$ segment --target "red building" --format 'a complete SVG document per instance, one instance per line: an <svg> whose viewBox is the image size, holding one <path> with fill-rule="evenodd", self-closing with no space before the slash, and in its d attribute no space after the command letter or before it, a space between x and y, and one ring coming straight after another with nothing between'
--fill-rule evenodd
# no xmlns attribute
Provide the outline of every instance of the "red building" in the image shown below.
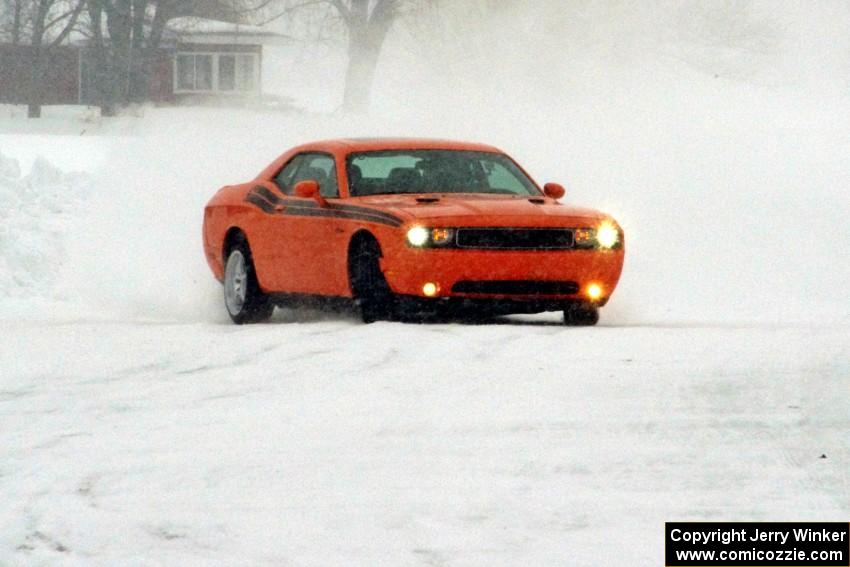
<svg viewBox="0 0 850 567"><path fill-rule="evenodd" d="M194 18L181 18L172 22L151 65L148 100L160 104L173 104L218 101L242 102L259 99L262 94L262 68L263 46L267 44L287 44L290 40L285 36L256 27ZM42 104L96 104L93 48L81 44L55 47L45 51L45 72L37 79L42 85ZM27 104L36 54L32 46L0 44L0 103Z"/></svg>

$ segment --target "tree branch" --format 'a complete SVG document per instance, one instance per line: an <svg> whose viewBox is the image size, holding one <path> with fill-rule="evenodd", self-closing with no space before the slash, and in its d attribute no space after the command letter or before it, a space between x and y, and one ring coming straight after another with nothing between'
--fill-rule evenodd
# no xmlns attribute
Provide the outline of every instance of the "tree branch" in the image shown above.
<svg viewBox="0 0 850 567"><path fill-rule="evenodd" d="M298 4L287 7L276 14L258 23L258 25L264 25L303 8L313 5L324 4L329 4L334 0L309 0ZM275 0L271 0L265 4L273 2Z"/></svg>
<svg viewBox="0 0 850 567"><path fill-rule="evenodd" d="M47 23L45 23L43 28L45 32L54 25L72 15L79 10L79 5L68 11L57 16L53 19Z"/></svg>
<svg viewBox="0 0 850 567"><path fill-rule="evenodd" d="M60 34L50 43L50 47L58 45L67 37L74 28L85 4L85 0L79 0L67 24Z"/></svg>
<svg viewBox="0 0 850 567"><path fill-rule="evenodd" d="M346 22L349 22L351 18L351 10L340 0L330 0L330 2L337 10Z"/></svg>
<svg viewBox="0 0 850 567"><path fill-rule="evenodd" d="M257 12L279 0L261 0L257 5L253 5L246 7L232 7L232 12L237 15L247 14Z"/></svg>

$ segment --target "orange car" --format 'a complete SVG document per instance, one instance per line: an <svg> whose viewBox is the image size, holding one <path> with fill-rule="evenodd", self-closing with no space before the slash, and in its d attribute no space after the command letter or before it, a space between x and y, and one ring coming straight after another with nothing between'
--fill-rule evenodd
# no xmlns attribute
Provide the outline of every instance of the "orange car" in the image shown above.
<svg viewBox="0 0 850 567"><path fill-rule="evenodd" d="M310 303L356 305L365 322L394 317L468 313L504 314L563 311L566 325L593 325L618 282L625 257L623 231L611 217L600 212L560 204L565 189L550 182L541 189L517 163L497 148L479 144L417 139L342 139L308 144L292 149L275 160L251 182L221 188L204 209L203 239L206 258L216 278L223 282L226 309L236 324L267 320L276 304Z"/></svg>

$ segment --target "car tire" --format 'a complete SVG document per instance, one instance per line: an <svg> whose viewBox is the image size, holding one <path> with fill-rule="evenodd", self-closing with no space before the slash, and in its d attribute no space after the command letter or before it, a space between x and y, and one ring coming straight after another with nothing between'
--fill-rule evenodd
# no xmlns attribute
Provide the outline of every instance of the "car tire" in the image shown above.
<svg viewBox="0 0 850 567"><path fill-rule="evenodd" d="M575 305L564 310L564 324L568 326L593 326L597 324L599 320L599 311L597 307L584 305Z"/></svg>
<svg viewBox="0 0 850 567"><path fill-rule="evenodd" d="M373 238L364 238L353 246L350 257L350 268L351 288L357 308L364 323L370 323L391 318L394 312L395 298L380 267L381 250L378 244Z"/></svg>
<svg viewBox="0 0 850 567"><path fill-rule="evenodd" d="M249 247L246 241L241 240L229 249L225 265L224 280L224 296L226 309L233 322L237 324L246 324L262 322L269 319L274 309L274 305L270 300L260 289L256 275Z"/></svg>

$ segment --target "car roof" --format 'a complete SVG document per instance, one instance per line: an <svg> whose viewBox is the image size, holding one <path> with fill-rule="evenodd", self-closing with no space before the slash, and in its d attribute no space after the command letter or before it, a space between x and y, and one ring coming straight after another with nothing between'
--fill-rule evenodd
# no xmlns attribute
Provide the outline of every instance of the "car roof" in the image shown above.
<svg viewBox="0 0 850 567"><path fill-rule="evenodd" d="M317 141L299 146L298 151L320 150L329 151L337 151L345 153L368 151L393 150L432 149L478 151L492 153L504 153L496 147L484 144L442 139L388 137L384 138L341 138Z"/></svg>

